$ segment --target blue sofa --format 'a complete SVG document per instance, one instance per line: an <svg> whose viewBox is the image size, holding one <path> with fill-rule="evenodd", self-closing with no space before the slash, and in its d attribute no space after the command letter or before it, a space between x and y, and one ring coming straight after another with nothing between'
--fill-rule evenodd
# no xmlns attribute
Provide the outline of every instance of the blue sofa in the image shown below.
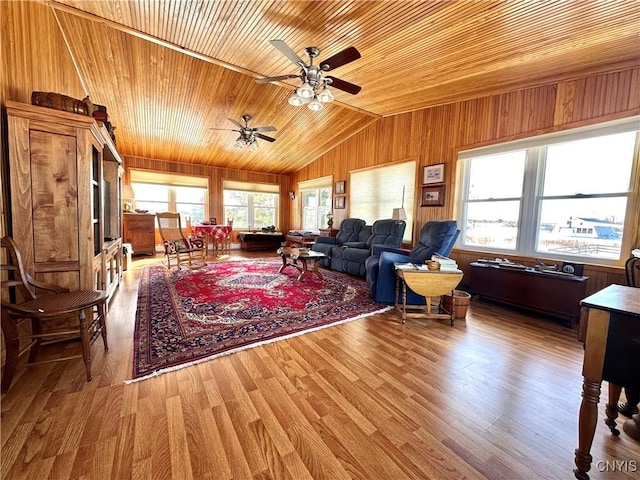
<svg viewBox="0 0 640 480"><path fill-rule="evenodd" d="M380 245L373 248L373 254L366 259L365 266L367 285L374 300L380 303L395 303L396 281L394 262L422 264L434 254L448 256L451 251L460 232L457 227L456 221L452 220L445 221L429 221L421 229L418 242L410 252L400 249ZM425 304L425 299L408 288L407 293L407 304L416 305Z"/></svg>
<svg viewBox="0 0 640 480"><path fill-rule="evenodd" d="M331 267L331 249L335 246L340 246L347 242L357 242L360 238L360 231L364 228L366 223L364 220L356 218L348 218L341 221L336 237L317 237L312 247L312 250L321 252L330 257L319 261L320 265L327 267Z"/></svg>
<svg viewBox="0 0 640 480"><path fill-rule="evenodd" d="M402 220L382 219L376 221L370 226L365 226L360 230L358 240L345 242L339 246L335 246L331 248L331 269L337 271L357 276L366 277L365 262L372 254L373 248L377 246L400 247L406 227L406 222Z"/></svg>

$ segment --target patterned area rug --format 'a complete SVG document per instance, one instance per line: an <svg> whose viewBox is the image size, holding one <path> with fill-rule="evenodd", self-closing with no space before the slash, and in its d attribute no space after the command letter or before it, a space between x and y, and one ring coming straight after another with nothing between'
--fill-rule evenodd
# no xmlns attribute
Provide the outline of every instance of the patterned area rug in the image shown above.
<svg viewBox="0 0 640 480"><path fill-rule="evenodd" d="M323 281L315 275L309 275L301 282L296 281L298 271L288 266L281 275L278 270L282 263L279 259L216 263L198 270L167 271L164 266L148 266L143 269L139 288L134 339L134 354L133 381L139 380L248 348L374 314L389 309L372 300L362 279L322 269Z"/></svg>

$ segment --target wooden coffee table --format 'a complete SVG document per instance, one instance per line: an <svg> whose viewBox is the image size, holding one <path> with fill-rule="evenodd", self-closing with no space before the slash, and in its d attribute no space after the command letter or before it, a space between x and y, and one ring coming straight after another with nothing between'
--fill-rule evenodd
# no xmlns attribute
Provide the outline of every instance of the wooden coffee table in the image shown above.
<svg viewBox="0 0 640 480"><path fill-rule="evenodd" d="M277 253L281 256L283 263L278 272L278 273L282 273L285 268L289 266L296 268L300 273L296 280L302 281L307 274L312 273L316 274L322 281L324 279L318 269L318 265L317 261L324 258L328 258L328 256L321 252L314 251L309 249L303 249L291 247L282 247L277 250Z"/></svg>

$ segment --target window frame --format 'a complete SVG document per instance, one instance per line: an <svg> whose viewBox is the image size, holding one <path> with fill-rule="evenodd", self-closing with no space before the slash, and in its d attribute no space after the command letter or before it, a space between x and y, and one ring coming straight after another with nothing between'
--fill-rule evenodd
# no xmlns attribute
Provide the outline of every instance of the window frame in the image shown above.
<svg viewBox="0 0 640 480"><path fill-rule="evenodd" d="M509 142L458 152L458 166L460 183L456 193L457 207L457 216L461 225L461 232L457 247L461 250L529 257L542 257L554 260L618 266L622 265L626 259L625 252L631 250L633 222L636 206L632 200L637 193L640 144L640 117L635 116L620 120ZM618 192L579 194L561 194L543 195L545 165L548 146L561 143L623 133L635 132L636 136L634 146L628 191ZM627 197L622 239L619 259L609 259L536 250L538 245L543 202L547 200L582 199L616 198ZM470 165L473 158L515 151L526 150L523 187L521 196L495 199L469 200L470 172ZM519 200L521 204L516 244L514 250L495 247L466 244L467 214L469 204L485 202L507 201L508 200Z"/></svg>
<svg viewBox="0 0 640 480"><path fill-rule="evenodd" d="M225 199L225 192L230 191L244 193L248 195L247 200L247 225L239 224L236 218L233 219L233 225L235 230L240 229L246 229L251 230L261 228L255 224L255 210L259 208L273 208L274 214L274 224L279 230L280 206L280 188L278 184L259 184L248 182L244 182L229 180L223 181L222 196L222 206L224 222L226 225L230 220L227 215L227 207L239 207L244 208L244 205L227 205ZM265 194L272 195L274 199L274 207L265 207L261 205L255 205L254 195Z"/></svg>
<svg viewBox="0 0 640 480"><path fill-rule="evenodd" d="M208 219L209 213L209 208L208 201L210 189L209 188L209 181L207 177L194 176L190 176L168 172L134 169L129 170L130 183L134 190L136 202L161 203L167 203L167 211L174 212L178 212L177 205L202 205L203 211L204 219ZM134 184L143 184L167 187L167 198L160 201L153 199L145 199L139 198L139 193L135 192ZM177 193L176 188L199 188L204 190L203 203L181 202L177 202ZM183 213L183 224L186 225L186 221ZM192 215L189 215L189 221L193 220Z"/></svg>
<svg viewBox="0 0 640 480"><path fill-rule="evenodd" d="M319 229L328 228L326 214L333 214L333 203L332 201L334 192L333 187L333 176L327 176L301 182L298 183L299 199L299 204L300 226L303 231L319 232ZM318 205L315 209L316 226L312 228L308 228L304 224L305 213L304 198L306 192L315 192L318 199L321 197L321 190L328 190L329 206L322 206ZM319 214L320 209L326 210L326 212Z"/></svg>

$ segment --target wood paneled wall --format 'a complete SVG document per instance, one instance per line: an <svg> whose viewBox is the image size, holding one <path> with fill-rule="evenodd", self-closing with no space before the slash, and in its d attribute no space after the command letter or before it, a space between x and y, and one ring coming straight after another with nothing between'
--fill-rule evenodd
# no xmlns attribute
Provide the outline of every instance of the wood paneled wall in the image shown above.
<svg viewBox="0 0 640 480"><path fill-rule="evenodd" d="M209 216L217 218L221 221L224 217L223 206L223 180L232 180L248 182L275 184L279 185L280 196L279 220L276 227L284 231L288 230L291 201L288 194L290 188L290 177L285 175L267 174L249 171L209 167L195 164L172 162L140 157L124 156L123 163L125 168L124 183L129 183L129 169L139 169L159 172L193 176L205 177L209 178Z"/></svg>
<svg viewBox="0 0 640 480"><path fill-rule="evenodd" d="M292 185L297 189L297 182L333 174L334 180L349 179L349 171L415 158L419 159L416 175L416 196L414 200L414 232L418 232L426 221L455 218L456 160L459 151L607 121L640 114L640 69L629 69L616 72L456 103L384 118L354 136L292 176ZM444 207L420 207L419 195L424 165L445 163L446 194ZM595 290L610 283L625 281L619 268L590 267L587 274L595 280L588 287ZM640 246L640 181L636 173L634 180L633 208L628 231L634 246ZM454 255L463 267L479 257L477 253L455 251ZM349 215L348 204L347 209L334 211L336 225ZM299 221L298 204L291 212L291 223L294 229Z"/></svg>

